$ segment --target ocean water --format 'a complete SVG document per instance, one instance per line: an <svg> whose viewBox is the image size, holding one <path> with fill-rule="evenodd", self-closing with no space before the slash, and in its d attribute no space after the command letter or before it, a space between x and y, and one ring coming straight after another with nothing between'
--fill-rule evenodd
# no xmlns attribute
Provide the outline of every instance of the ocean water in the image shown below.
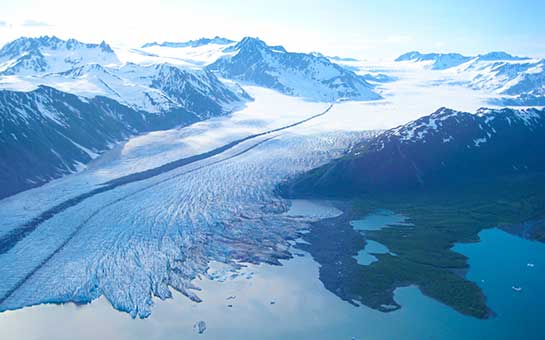
<svg viewBox="0 0 545 340"><path fill-rule="evenodd" d="M195 283L203 290L198 293L204 302L194 303L177 293L172 300L158 301L151 316L143 320L133 320L126 314L115 311L104 298L85 306L65 305L43 305L0 314L0 339L265 339L467 339L545 339L545 244L524 240L496 229L490 229L480 233L481 243L456 245L455 249L469 257L470 268L468 278L478 283L487 295L489 305L497 315L490 320L479 320L462 315L448 307L421 294L417 287L407 287L396 290L395 298L404 308L391 313L381 313L365 307L355 307L341 300L324 288L318 277L319 265L307 254L283 262L283 266L249 265L238 277L212 281L202 278ZM192 326L199 321L206 321L207 328L203 334L198 334ZM379 212L363 220L371 221L385 220L386 214ZM520 286L523 291L515 292L511 286ZM309 204L310 208L316 213L316 204ZM379 223L372 223L375 228L381 227ZM297 215L301 213L299 203Z"/></svg>

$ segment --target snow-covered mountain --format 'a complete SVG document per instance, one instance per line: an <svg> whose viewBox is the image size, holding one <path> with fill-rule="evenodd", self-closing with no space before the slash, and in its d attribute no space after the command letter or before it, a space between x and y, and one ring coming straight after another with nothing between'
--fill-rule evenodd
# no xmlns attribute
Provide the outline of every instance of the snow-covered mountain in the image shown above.
<svg viewBox="0 0 545 340"><path fill-rule="evenodd" d="M86 99L48 87L42 86L33 91L23 92L0 90L0 156L0 198L10 195L22 190L42 184L52 179L77 170L104 151L110 148L116 143L139 132L169 128L179 125L194 122L200 119L194 113L180 109L159 113L152 113L134 110L108 98L99 96Z"/></svg>
<svg viewBox="0 0 545 340"><path fill-rule="evenodd" d="M72 68L90 63L97 63L103 65L119 65L119 60L109 45L104 42L100 44L88 44L80 42L74 39L64 40L55 37L43 36L38 38L29 38L23 37L6 44L0 51L0 75L24 75L51 72L62 72Z"/></svg>
<svg viewBox="0 0 545 340"><path fill-rule="evenodd" d="M453 70L456 76L464 80L467 85L476 89L484 89L494 92L501 97L495 101L501 105L526 105L531 106L536 105L541 106L545 106L545 60L517 59L502 61L488 61L477 58Z"/></svg>
<svg viewBox="0 0 545 340"><path fill-rule="evenodd" d="M219 81L211 72L200 70L190 70L167 64L153 64L148 66L130 63L119 67L110 68L97 64L89 64L58 73L51 73L32 78L27 77L23 81L30 82L35 86L46 85L60 89L67 92L87 97L91 97L99 95L108 97L115 100L136 110L144 110L148 112L165 112L173 109L180 108L190 111L203 119L224 114L230 112L251 98L241 88L235 85L228 85Z"/></svg>
<svg viewBox="0 0 545 340"><path fill-rule="evenodd" d="M514 56L502 51L496 51L481 55L473 56L467 56L457 53L430 53L424 54L417 51L413 51L404 54L395 59L396 62L409 61L411 62L422 63L431 69L436 70L443 70L458 66L470 61L474 62L485 61L513 61L526 60L530 58Z"/></svg>
<svg viewBox="0 0 545 340"><path fill-rule="evenodd" d="M182 42L170 42L156 43L158 42L147 43L136 49L132 49L127 56L129 61L139 63L140 60L153 63L164 62L200 69L214 62L228 53L223 51L236 44L236 41L220 37L204 38Z"/></svg>
<svg viewBox="0 0 545 340"><path fill-rule="evenodd" d="M2 141L0 167L3 184L0 197L37 185L77 169L97 155L119 141L139 132L169 128L229 113L243 106L251 97L237 84L222 82L211 72L199 69L188 69L164 63L144 65L130 63L121 64L115 53L106 43L96 44L85 44L72 39L64 41L55 37L19 38L0 49L0 137ZM41 166L32 166L35 161Z"/></svg>
<svg viewBox="0 0 545 340"><path fill-rule="evenodd" d="M269 46L264 42L256 38L246 37L238 43L224 49L225 55L206 68L218 73L223 77L248 84L253 84L274 89L289 95L298 96L313 100L334 101L339 99L370 100L381 98L363 78L320 55L288 52L281 46Z"/></svg>
<svg viewBox="0 0 545 340"><path fill-rule="evenodd" d="M466 183L484 178L493 178L499 176L508 176L545 171L545 110L529 109L520 110L506 109L480 109L474 114L443 108L430 115L382 133L375 137L357 144L346 156L314 170L304 175L287 185L287 192L309 195L359 195L366 192L383 191L402 191L426 188L461 182Z"/></svg>
<svg viewBox="0 0 545 340"><path fill-rule="evenodd" d="M233 43L236 41L221 37L217 36L213 38L202 38L195 40L191 40L184 42L169 42L157 43L159 42L145 43L141 48L147 48L156 46L176 48L193 47L193 48L198 47L205 45L211 44L224 45L228 45Z"/></svg>
<svg viewBox="0 0 545 340"><path fill-rule="evenodd" d="M505 61L512 60L510 61L519 60L525 60L530 58L524 57L514 56L502 51L492 51L494 52L490 52L483 55L478 55L476 58L481 61Z"/></svg>
<svg viewBox="0 0 545 340"><path fill-rule="evenodd" d="M502 51L495 51L475 56L467 56L457 53L430 53L424 54L417 51L413 51L404 54L395 59L396 62L408 61L413 62L423 62L432 69L445 69L461 65L469 61L475 62L484 61L513 61L528 60L531 58L515 56Z"/></svg>
<svg viewBox="0 0 545 340"><path fill-rule="evenodd" d="M445 72L449 82L465 85L474 89L485 90L493 93L498 97L492 100L492 104L505 105L541 106L545 105L545 60L539 60L511 55L505 52L496 51L485 54L469 57L454 53L442 54L438 53L422 54L418 52L409 52L399 57L394 61L401 62L401 61L419 63L433 70L441 70Z"/></svg>
<svg viewBox="0 0 545 340"><path fill-rule="evenodd" d="M0 73L0 88L26 91L33 90L42 85L53 87L63 91L91 98L98 95L108 97L137 110L144 110L148 112L164 112L177 108L193 111L199 117L206 118L227 113L243 103L249 97L240 87L224 84L211 73L204 70L184 68L168 64L159 64L143 65L130 63L121 65L114 51L106 44L85 44L72 39L65 41L52 36L39 38L20 38L6 45L0 52L0 60L4 61L4 71Z"/></svg>
<svg viewBox="0 0 545 340"><path fill-rule="evenodd" d="M393 76L381 73L377 73L371 74L372 73L368 73L361 75L366 81L373 83L386 83L395 81L397 78Z"/></svg>
<svg viewBox="0 0 545 340"><path fill-rule="evenodd" d="M424 62L430 68L436 70L441 70L460 65L470 60L472 58L456 53L433 53L423 54L417 51L413 51L402 55L395 59L396 62L408 61L415 62Z"/></svg>

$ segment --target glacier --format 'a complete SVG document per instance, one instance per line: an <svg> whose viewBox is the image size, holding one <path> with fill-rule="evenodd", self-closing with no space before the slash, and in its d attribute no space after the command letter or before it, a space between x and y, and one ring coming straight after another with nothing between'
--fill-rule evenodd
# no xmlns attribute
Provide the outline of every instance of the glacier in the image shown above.
<svg viewBox="0 0 545 340"><path fill-rule="evenodd" d="M9 310L42 303L87 303L101 296L106 297L114 308L142 318L150 315L155 298L164 299L172 297L171 288L178 291L195 301L199 301L198 288L192 280L206 274L210 261L226 263L233 271L247 263L265 263L279 264L278 260L291 257L288 240L294 239L307 227L304 220L284 215L289 204L275 196L275 186L284 178L309 169L340 155L354 141L365 136L362 132L336 133L305 133L306 123L312 128L312 120L279 131L277 122L270 133L245 140L222 152L161 174L93 195L45 220L36 228L0 253L0 265L5 276L0 285L0 310ZM0 237L5 241L8 234L23 223L52 207L91 190L104 186L105 177L116 178L123 172L115 172L116 162L103 165L0 201L2 220ZM284 118L292 123L299 121L294 116L309 118L307 114L324 112L328 105L304 104L305 112ZM242 120L243 124L256 125L253 129L268 131L263 124ZM217 130L208 128L208 134L221 133L226 127L219 123ZM147 164L142 170L151 168L158 164ZM213 146L205 145L203 150L210 150ZM108 168L107 175L99 171ZM49 197L46 202L38 202L45 197ZM187 133L198 133L198 128ZM173 133L183 133L182 128Z"/></svg>

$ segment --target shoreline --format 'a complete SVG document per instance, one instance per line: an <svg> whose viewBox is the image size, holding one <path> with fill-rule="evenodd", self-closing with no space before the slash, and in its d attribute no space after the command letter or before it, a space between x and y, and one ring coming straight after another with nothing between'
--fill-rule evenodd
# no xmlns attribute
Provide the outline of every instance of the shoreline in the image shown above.
<svg viewBox="0 0 545 340"><path fill-rule="evenodd" d="M400 288L415 286L424 295L446 305L446 303L426 292L419 284L408 280L394 280L387 286L382 288L381 292L370 288L368 294L374 297L381 295L383 296L377 300L365 297L366 292L360 292L359 296L351 291L357 283L351 283L347 285L330 275L334 273L341 275L340 271L327 270L323 268L333 263L348 263L347 273L353 273L353 266L369 267L373 264L365 266L358 264L354 258L361 250L365 249L368 240L373 240L364 233L353 228L351 222L372 214L361 214L356 212L352 201L335 200L330 202L335 208L341 210L342 214L338 216L324 219L310 223L311 228L308 234L303 235L302 239L311 244L297 244L296 247L309 253L321 265L319 278L327 289L336 295L342 300L356 306L362 304L368 307L384 313L396 311L404 307L395 300L395 291ZM329 263L320 256L314 256L312 238L319 239L323 237L330 242L336 239L328 231L332 230L340 231L337 236L352 238L351 247L341 247L337 249L344 249L343 253L338 253ZM459 313L476 317L480 319L488 319L496 315L487 305L486 312L477 315L464 312L455 306L449 305ZM467 274L470 269L468 264L463 268L441 268L452 272L462 279L467 281ZM393 256L386 254L372 254L377 258L377 262L388 260ZM479 290L480 299L484 302L486 298L483 292ZM388 226L398 229L401 225L393 224ZM345 280L351 281L350 277ZM388 303L379 303L379 301L386 302Z"/></svg>

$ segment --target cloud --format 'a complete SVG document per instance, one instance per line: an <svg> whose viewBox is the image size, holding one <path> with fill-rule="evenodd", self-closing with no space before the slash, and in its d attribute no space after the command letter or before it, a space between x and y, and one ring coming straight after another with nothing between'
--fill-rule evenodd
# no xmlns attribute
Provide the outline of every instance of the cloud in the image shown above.
<svg viewBox="0 0 545 340"><path fill-rule="evenodd" d="M50 26L48 23L40 21L30 20L26 20L23 22L23 26L28 27L46 27Z"/></svg>

